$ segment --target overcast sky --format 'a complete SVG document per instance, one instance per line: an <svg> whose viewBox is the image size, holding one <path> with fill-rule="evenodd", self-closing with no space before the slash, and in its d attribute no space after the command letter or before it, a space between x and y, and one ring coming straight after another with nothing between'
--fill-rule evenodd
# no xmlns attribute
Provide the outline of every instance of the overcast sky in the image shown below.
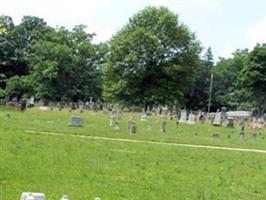
<svg viewBox="0 0 266 200"><path fill-rule="evenodd" d="M87 32L96 32L95 42L104 41L108 40L114 33L127 23L129 18L138 11L150 5L158 6L162 5L166 6L172 11L178 15L180 21L188 26L192 32L196 33L197 38L202 42L203 47L211 46L215 58L222 57L229 57L232 51L238 48L251 48L257 43L266 42L266 0L172 0L0 0L0 14L11 16L16 24L20 23L21 18L25 15L33 15L43 18L50 25L55 27L56 25L68 27L70 30L74 25L83 24L87 25Z"/></svg>

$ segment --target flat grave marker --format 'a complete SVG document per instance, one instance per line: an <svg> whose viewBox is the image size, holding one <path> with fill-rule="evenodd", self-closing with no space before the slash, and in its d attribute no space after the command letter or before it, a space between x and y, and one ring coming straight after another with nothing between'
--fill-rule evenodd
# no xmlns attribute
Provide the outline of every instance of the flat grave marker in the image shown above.
<svg viewBox="0 0 266 200"><path fill-rule="evenodd" d="M67 124L70 126L80 127L83 126L83 121L84 121L83 117L77 116L73 116L75 117L71 117L71 119L69 123Z"/></svg>
<svg viewBox="0 0 266 200"><path fill-rule="evenodd" d="M20 200L45 200L45 195L42 193L25 192L24 192L21 194Z"/></svg>

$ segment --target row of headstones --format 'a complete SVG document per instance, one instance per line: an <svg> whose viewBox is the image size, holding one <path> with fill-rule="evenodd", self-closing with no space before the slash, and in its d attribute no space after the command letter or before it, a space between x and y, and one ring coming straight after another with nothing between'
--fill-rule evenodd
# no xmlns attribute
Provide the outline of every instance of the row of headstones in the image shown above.
<svg viewBox="0 0 266 200"><path fill-rule="evenodd" d="M120 121L123 115L123 112L121 111L115 112L117 111L112 111L111 115L110 116L109 123L109 127L115 130L121 129L120 128ZM130 133L132 134L136 134L137 130L137 126L135 120L134 122L133 116L130 116L127 127ZM160 127L161 132L165 132L166 131L166 127L167 123L164 119L163 122L161 124L161 129ZM142 121L146 121L148 116L146 113L141 119ZM152 129L152 125L150 124L148 124L148 131L151 131Z"/></svg>
<svg viewBox="0 0 266 200"><path fill-rule="evenodd" d="M130 134L136 134L137 132L137 126L135 121L134 121L132 116L131 116L128 122L127 127L129 131ZM115 117L114 118L114 113L113 115L110 119L109 127L114 129L116 130L120 129L119 120L119 118L121 119L121 115L120 117ZM81 117L72 117L70 122L69 125L70 126L83 126L83 118ZM162 132L166 132L167 121L163 120L160 127L160 131ZM244 131L245 127L242 123L240 135L240 139L242 140L245 138L245 134ZM252 133L251 136L252 141L256 141L257 135L256 133ZM219 138L219 133L215 133L211 136L213 136L213 138ZM148 131L152 131L152 127L149 123L148 127ZM231 138L231 134L228 134L227 138L229 139ZM198 133L194 133L195 136L198 136ZM261 136L261 133L258 134ZM264 139L264 137L261 138Z"/></svg>

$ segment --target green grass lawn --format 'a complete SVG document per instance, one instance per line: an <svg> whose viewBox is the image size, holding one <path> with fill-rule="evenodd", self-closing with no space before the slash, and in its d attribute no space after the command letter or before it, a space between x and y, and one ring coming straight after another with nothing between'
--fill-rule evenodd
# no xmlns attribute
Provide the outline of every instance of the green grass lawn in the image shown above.
<svg viewBox="0 0 266 200"><path fill-rule="evenodd" d="M266 154L201 149L151 144L143 144L67 137L67 134L92 135L119 138L127 138L139 140L160 141L179 143L202 144L262 149L266 149L266 140L262 139L266 134L265 129L258 132L258 139L255 143L250 140L250 130L246 129L246 137L244 141L239 140L240 128L230 129L213 127L208 124L184 125L177 127L173 121L168 120L167 133L160 133L159 128L162 119L154 116L146 122L139 121L140 115L136 114L135 118L137 122L138 130L137 135L129 135L127 129L128 115L123 116L120 130L113 130L108 127L109 116L101 113L86 112L81 114L77 111L70 113L66 111L60 112L56 110L50 111L41 111L34 109L21 113L13 109L0 108L0 200L18 200L22 191L33 191L46 193L47 199L57 200L64 194L68 194L72 200L92 200L99 195L103 200L142 199L148 200L155 199L179 200L188 199L239 199L243 200L258 199L266 199ZM67 124L71 116L83 115L85 119L85 126L80 128L68 127ZM66 134L66 136L52 136L29 133L25 130L45 131ZM210 136L214 133L220 133L220 139L214 139ZM154 124L152 132L147 130L147 123ZM228 133L232 134L232 139L227 139ZM11 117L7 118L5 113L10 113ZM196 131L199 136L193 136Z"/></svg>

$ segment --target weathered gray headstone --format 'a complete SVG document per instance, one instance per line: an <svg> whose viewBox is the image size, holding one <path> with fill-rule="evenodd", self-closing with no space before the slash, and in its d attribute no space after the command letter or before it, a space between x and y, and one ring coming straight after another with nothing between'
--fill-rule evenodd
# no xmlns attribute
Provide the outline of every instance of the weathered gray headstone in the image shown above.
<svg viewBox="0 0 266 200"><path fill-rule="evenodd" d="M119 130L120 128L119 121L116 120L114 123L113 129L115 130Z"/></svg>
<svg viewBox="0 0 266 200"><path fill-rule="evenodd" d="M21 100L21 104L20 109L21 111L25 111L26 109L26 100L22 99L24 100Z"/></svg>
<svg viewBox="0 0 266 200"><path fill-rule="evenodd" d="M114 125L115 114L113 111L112 114L110 116L109 122L109 126L111 129Z"/></svg>
<svg viewBox="0 0 266 200"><path fill-rule="evenodd" d="M255 133L254 132L251 136L251 140L254 141L256 141L257 137L257 134Z"/></svg>
<svg viewBox="0 0 266 200"><path fill-rule="evenodd" d="M84 122L83 117L77 116L73 116L75 117L71 117L71 119L68 125L71 126L79 126L79 127L83 126L83 120Z"/></svg>
<svg viewBox="0 0 266 200"><path fill-rule="evenodd" d="M166 128L167 122L164 120L161 125L160 130L162 132L166 132Z"/></svg>
<svg viewBox="0 0 266 200"><path fill-rule="evenodd" d="M221 112L219 112L219 109L215 114L213 124L215 126L221 126L222 121L220 120L222 120L221 117Z"/></svg>
<svg viewBox="0 0 266 200"><path fill-rule="evenodd" d="M129 120L127 124L127 127L129 131L130 131L133 121L131 120Z"/></svg>
<svg viewBox="0 0 266 200"><path fill-rule="evenodd" d="M229 128L234 128L234 118L233 117L229 117L228 116L227 121L226 127Z"/></svg>
<svg viewBox="0 0 266 200"><path fill-rule="evenodd" d="M133 120L130 127L130 134L136 134L137 130L137 127L135 122Z"/></svg>
<svg viewBox="0 0 266 200"><path fill-rule="evenodd" d="M241 132L240 135L240 139L243 140L244 140L244 136L245 137L243 132Z"/></svg>

